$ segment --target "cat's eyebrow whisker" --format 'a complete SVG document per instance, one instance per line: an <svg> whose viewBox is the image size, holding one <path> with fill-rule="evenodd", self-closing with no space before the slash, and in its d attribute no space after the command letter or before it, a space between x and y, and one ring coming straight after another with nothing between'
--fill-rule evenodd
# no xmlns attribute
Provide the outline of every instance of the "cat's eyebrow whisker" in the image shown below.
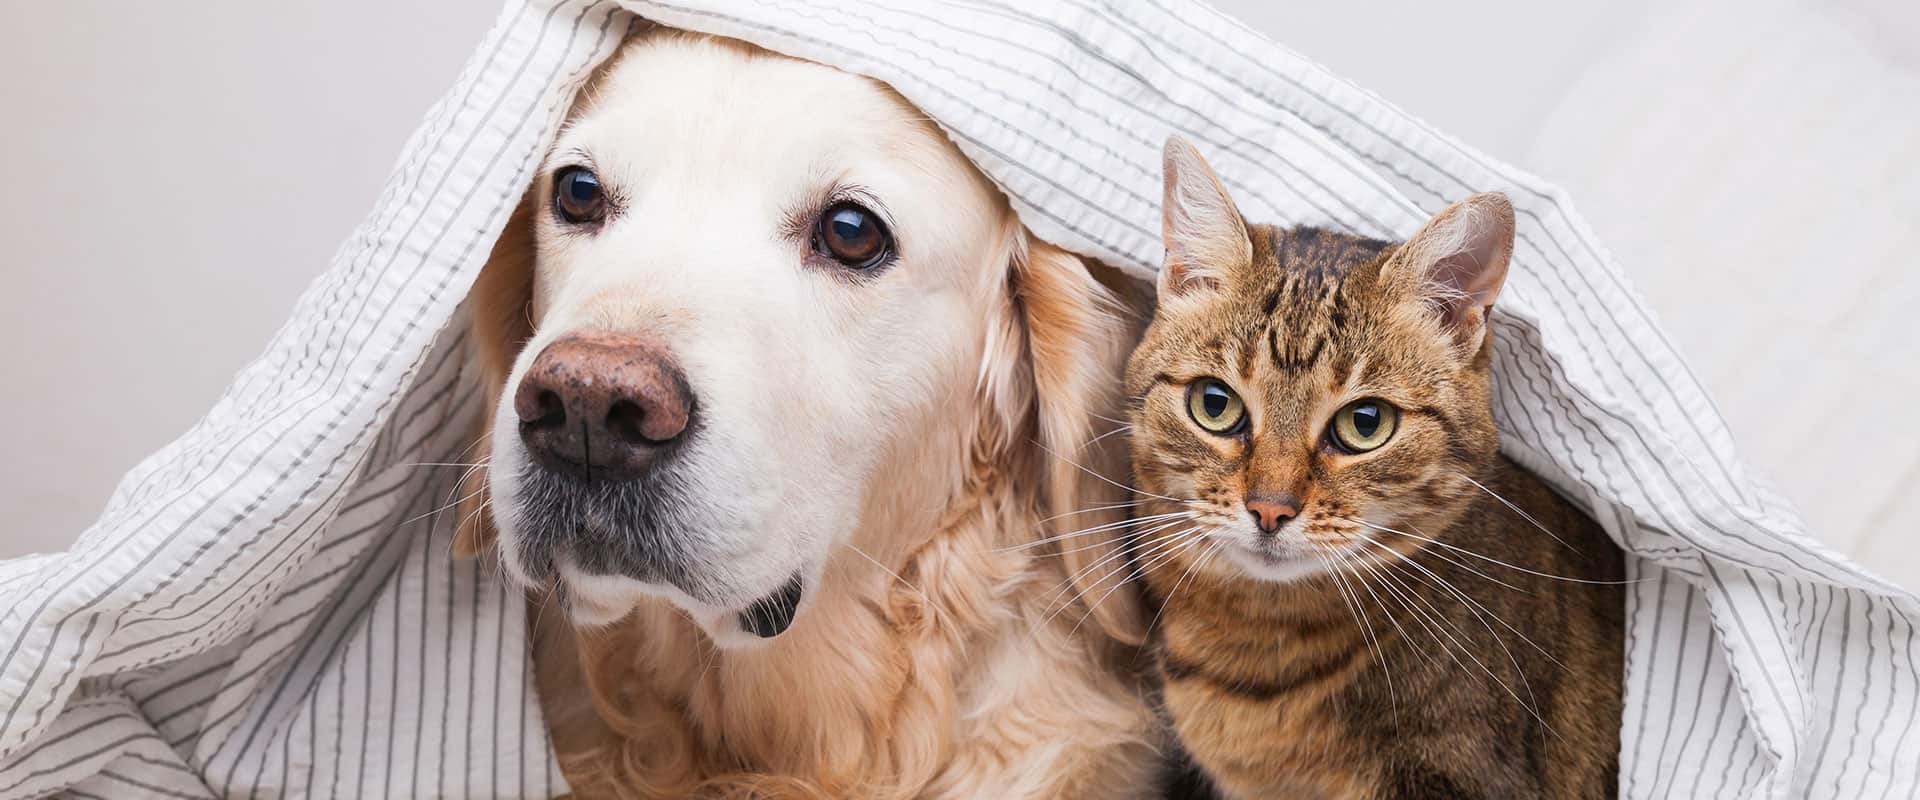
<svg viewBox="0 0 1920 800"><path fill-rule="evenodd" d="M1544 533L1569 550L1578 553L1577 549L1547 528L1532 515L1484 485L1470 476L1463 473L1458 473L1460 477L1466 480L1513 511L1534 527Z"/></svg>
<svg viewBox="0 0 1920 800"><path fill-rule="evenodd" d="M1342 519L1379 531L1396 534L1428 543L1510 569L1544 578L1575 583L1599 585L1629 585L1638 583L1645 579L1625 580L1591 580L1555 575L1513 565L1443 541L1378 525L1361 519L1343 517Z"/></svg>

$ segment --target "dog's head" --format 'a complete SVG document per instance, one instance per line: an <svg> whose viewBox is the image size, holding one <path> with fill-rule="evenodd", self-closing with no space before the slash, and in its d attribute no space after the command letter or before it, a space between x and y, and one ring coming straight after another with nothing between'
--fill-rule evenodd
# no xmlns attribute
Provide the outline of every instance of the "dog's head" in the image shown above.
<svg viewBox="0 0 1920 800"><path fill-rule="evenodd" d="M835 551L872 516L893 471L954 430L976 433L978 419L1001 420L1003 445L1021 436L1071 450L1085 438L1125 334L1102 303L1105 293L1076 258L1029 240L1001 196L930 122L883 85L861 77L724 41L655 31L630 42L583 96L475 288L474 321L499 394L491 418L486 494L502 560L518 581L560 587L576 623L611 623L647 596L671 600L724 647L777 635L790 624ZM469 549L487 535L471 527L461 535Z"/></svg>

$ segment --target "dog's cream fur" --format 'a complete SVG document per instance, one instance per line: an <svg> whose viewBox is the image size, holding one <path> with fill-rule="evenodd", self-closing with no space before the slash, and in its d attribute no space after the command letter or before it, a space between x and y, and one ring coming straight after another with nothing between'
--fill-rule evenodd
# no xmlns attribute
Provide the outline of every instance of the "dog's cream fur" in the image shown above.
<svg viewBox="0 0 1920 800"><path fill-rule="evenodd" d="M709 601L624 578L562 572L571 614L535 612L540 692L570 781L583 796L758 796L1000 798L1128 797L1152 792L1151 718L1131 671L1138 616L1110 537L1050 538L1124 516L1122 450L1094 440L1112 427L1120 363L1135 331L1119 298L1083 261L1029 236L998 192L930 122L882 84L731 42L655 30L637 35L587 91L475 288L472 314L492 387L509 396L536 352L562 334L593 328L645 334L668 344L699 401L703 427L676 463L703 513L685 525L726 596ZM900 245L900 262L869 280L851 280L805 260L806 244L785 233L791 215L833 184L856 184L883 205ZM515 476L527 461L509 403L498 403L490 441L491 476L473 485L474 521L460 535L467 551L494 545L516 577ZM559 230L549 208L553 168L584 153L620 201L619 217L591 235ZM791 629L768 641L738 631L733 614L798 571L808 590Z"/></svg>

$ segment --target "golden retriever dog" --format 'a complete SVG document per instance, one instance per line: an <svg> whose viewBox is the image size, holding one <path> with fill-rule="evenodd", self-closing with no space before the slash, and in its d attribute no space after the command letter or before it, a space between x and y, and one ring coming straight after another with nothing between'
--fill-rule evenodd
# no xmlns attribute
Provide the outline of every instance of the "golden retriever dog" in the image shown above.
<svg viewBox="0 0 1920 800"><path fill-rule="evenodd" d="M1121 363L1138 330L1117 278L1029 235L995 188L927 118L880 82L733 42L657 29L637 34L586 89L476 286L470 308L495 405L460 551L495 551L508 574L533 592L539 689L569 782L582 797L1116 798L1151 794L1157 765L1151 712L1132 671L1139 616L1116 541L1098 532L1127 508L1123 448L1108 447Z"/></svg>

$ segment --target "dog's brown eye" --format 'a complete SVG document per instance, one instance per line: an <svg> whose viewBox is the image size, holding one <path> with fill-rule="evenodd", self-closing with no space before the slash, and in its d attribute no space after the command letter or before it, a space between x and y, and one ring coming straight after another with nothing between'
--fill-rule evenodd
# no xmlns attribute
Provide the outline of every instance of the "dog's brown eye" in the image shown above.
<svg viewBox="0 0 1920 800"><path fill-rule="evenodd" d="M556 176L554 204L560 215L569 223L579 224L597 221L604 216L606 209L606 199L600 183L591 171L583 167L568 167Z"/></svg>
<svg viewBox="0 0 1920 800"><path fill-rule="evenodd" d="M893 249L893 239L878 215L855 203L841 203L830 207L819 217L814 237L814 247L821 254L851 268L865 270L881 265L891 257Z"/></svg>

